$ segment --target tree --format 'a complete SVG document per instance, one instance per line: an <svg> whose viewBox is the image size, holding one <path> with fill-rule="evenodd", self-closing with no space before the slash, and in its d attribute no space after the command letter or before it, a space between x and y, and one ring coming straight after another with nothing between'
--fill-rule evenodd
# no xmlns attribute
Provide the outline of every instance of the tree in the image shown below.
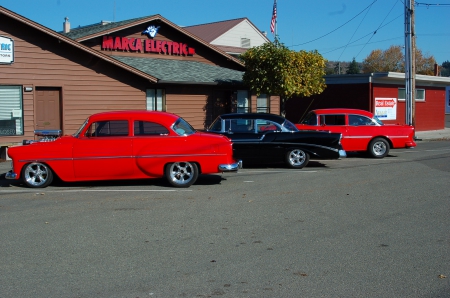
<svg viewBox="0 0 450 298"><path fill-rule="evenodd" d="M388 49L384 51L378 49L374 50L363 60L362 67L363 73L382 72L387 72L391 71L396 72L405 72L405 60L401 45L393 45ZM432 56L426 56L422 54L421 50L417 49L415 53L416 59L415 63L416 65L416 74L432 75L434 71L435 58Z"/></svg>
<svg viewBox="0 0 450 298"><path fill-rule="evenodd" d="M252 48L246 51L240 58L245 62L246 70L243 76L243 81L253 91L257 94L267 94L280 95L283 101L294 96L309 96L322 93L326 87L324 77L326 60L316 51L307 52L302 50L297 52L290 50L276 39L273 43L266 43L260 46Z"/></svg>
<svg viewBox="0 0 450 298"><path fill-rule="evenodd" d="M450 77L450 63L447 59L447 61L443 62L441 66L441 76L446 77Z"/></svg>
<svg viewBox="0 0 450 298"><path fill-rule="evenodd" d="M360 72L360 68L358 64L355 60L355 58L354 57L351 63L350 63L348 68L346 72L346 74L359 74Z"/></svg>

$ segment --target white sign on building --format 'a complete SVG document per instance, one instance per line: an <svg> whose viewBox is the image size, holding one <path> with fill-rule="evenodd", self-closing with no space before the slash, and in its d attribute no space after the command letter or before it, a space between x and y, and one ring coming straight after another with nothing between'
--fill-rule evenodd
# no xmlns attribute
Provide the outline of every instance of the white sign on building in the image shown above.
<svg viewBox="0 0 450 298"><path fill-rule="evenodd" d="M375 115L381 120L396 120L397 103L397 99L395 98L375 98Z"/></svg>
<svg viewBox="0 0 450 298"><path fill-rule="evenodd" d="M0 36L0 64L10 64L14 62L14 41L10 38L4 36Z"/></svg>

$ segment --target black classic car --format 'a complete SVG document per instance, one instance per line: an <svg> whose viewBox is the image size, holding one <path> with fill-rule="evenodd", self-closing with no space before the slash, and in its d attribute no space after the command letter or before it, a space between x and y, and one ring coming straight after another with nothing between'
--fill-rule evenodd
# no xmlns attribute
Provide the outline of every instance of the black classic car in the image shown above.
<svg viewBox="0 0 450 298"><path fill-rule="evenodd" d="M231 139L233 143L234 157L240 159L245 163L258 163L285 162L288 167L299 169L307 165L310 159L336 159L347 156L341 145L341 134L321 131L299 131L294 124L283 117L274 114L256 113L233 113L220 115L208 128L208 132L216 133L224 135Z"/></svg>

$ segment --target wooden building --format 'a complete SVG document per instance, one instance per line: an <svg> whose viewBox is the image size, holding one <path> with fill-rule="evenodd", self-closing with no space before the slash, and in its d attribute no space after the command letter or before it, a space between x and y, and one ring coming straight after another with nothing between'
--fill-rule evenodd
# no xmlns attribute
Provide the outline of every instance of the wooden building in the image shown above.
<svg viewBox="0 0 450 298"><path fill-rule="evenodd" d="M146 110L160 110L175 113L183 117L197 129L204 129L220 114L230 112L266 111L276 114L280 113L279 97L262 95L258 98L250 93L247 87L242 84L242 75L245 67L239 60L159 15L144 17L118 22L102 22L93 25L71 29L69 20L65 20L63 32L56 32L0 6L0 41L2 48L0 56L0 146L4 147L13 144L21 143L23 139L34 139L34 129L61 129L64 134L72 134L90 114L102 111L131 109Z"/></svg>

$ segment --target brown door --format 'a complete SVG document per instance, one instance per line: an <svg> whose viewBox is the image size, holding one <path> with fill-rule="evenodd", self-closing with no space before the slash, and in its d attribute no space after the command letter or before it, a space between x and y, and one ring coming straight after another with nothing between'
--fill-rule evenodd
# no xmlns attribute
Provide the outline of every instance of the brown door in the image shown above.
<svg viewBox="0 0 450 298"><path fill-rule="evenodd" d="M36 127L35 129L41 130L46 129L61 129L60 104L61 92L61 88L47 87L36 87L36 107L35 111Z"/></svg>
<svg viewBox="0 0 450 298"><path fill-rule="evenodd" d="M216 90L214 91L213 100L213 119L222 114L228 114L226 113L236 112L236 102L234 93L230 90Z"/></svg>

